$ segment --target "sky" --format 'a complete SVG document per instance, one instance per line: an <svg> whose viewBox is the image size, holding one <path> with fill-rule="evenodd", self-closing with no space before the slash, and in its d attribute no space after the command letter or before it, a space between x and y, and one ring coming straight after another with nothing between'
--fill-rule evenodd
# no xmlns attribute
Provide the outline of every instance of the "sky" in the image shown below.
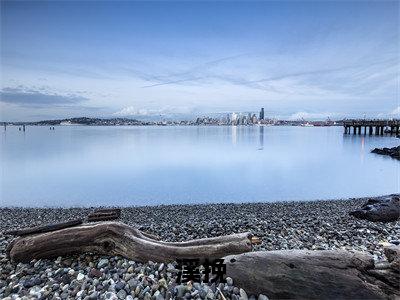
<svg viewBox="0 0 400 300"><path fill-rule="evenodd" d="M121 2L93 1L80 2L42 1L1 1L1 70L0 121L25 121L85 116L100 117L138 117L171 116L188 118L202 115L231 112L257 112L264 106L266 117L290 119L311 119L367 117L372 118L399 117L400 23L400 1L198 1L125 1Z"/></svg>

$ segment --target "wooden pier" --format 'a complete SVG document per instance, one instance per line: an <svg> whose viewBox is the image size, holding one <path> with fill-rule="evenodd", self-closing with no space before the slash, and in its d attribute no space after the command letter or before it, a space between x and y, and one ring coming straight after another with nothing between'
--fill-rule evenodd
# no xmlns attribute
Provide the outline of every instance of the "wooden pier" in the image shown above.
<svg viewBox="0 0 400 300"><path fill-rule="evenodd" d="M344 130L344 134L357 134L361 135L362 134L366 135L367 134L371 135L373 134L377 135L392 134L398 135L400 132L400 122L399 118L394 120L344 120L343 123Z"/></svg>

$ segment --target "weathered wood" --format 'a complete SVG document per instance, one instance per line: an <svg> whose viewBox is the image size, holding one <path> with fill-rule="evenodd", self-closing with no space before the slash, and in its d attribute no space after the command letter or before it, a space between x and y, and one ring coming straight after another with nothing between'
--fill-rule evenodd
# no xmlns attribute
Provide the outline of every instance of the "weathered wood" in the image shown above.
<svg viewBox="0 0 400 300"><path fill-rule="evenodd" d="M387 299L393 295L399 295L399 274L390 270L378 270L378 275L374 274L374 264L373 257L366 253L337 250L316 251L302 250L289 250L287 251L264 251L247 253L225 257L225 262L227 266L227 275L233 278L235 285L242 287L249 294L264 294L273 299Z"/></svg>
<svg viewBox="0 0 400 300"><path fill-rule="evenodd" d="M387 259L390 264L390 267L394 270L398 272L400 272L400 246L398 245L392 245L384 247L384 252Z"/></svg>
<svg viewBox="0 0 400 300"><path fill-rule="evenodd" d="M118 215L119 217L121 214L121 209L119 208L112 208L108 209L97 209L92 213L88 215L94 214L109 213L113 213Z"/></svg>
<svg viewBox="0 0 400 300"><path fill-rule="evenodd" d="M158 236L157 235L148 233L144 231L141 231L142 234L147 237L154 240L160 240L162 239Z"/></svg>
<svg viewBox="0 0 400 300"><path fill-rule="evenodd" d="M39 226L27 228L22 229L12 230L4 232L4 234L9 235L21 236L39 233L43 233L62 229L79 225L83 223L83 219L77 219L75 220L53 224L50 224Z"/></svg>
<svg viewBox="0 0 400 300"><path fill-rule="evenodd" d="M121 214L121 209L98 209L88 215L87 220L87 221L92 222L101 221L114 220L119 218Z"/></svg>
<svg viewBox="0 0 400 300"><path fill-rule="evenodd" d="M356 218L368 220L374 222L392 222L398 220L400 217L400 197L397 193L397 195L392 195L385 197L373 198L368 200L360 209L348 213Z"/></svg>
<svg viewBox="0 0 400 300"><path fill-rule="evenodd" d="M391 133L398 132L400 124L400 119L382 120L372 120L360 119L356 120L355 119L351 120L343 120L343 125L345 129L345 133L351 134L351 127L353 127L353 133L356 134L358 129L358 134L361 134L361 127L364 127L364 133L366 133L366 128L369 127L369 134L372 134L372 128L375 127L375 134L377 135L387 133ZM390 127L391 129L384 130L386 127Z"/></svg>
<svg viewBox="0 0 400 300"><path fill-rule="evenodd" d="M84 253L88 252L114 256L119 255L133 260L145 262L149 260L155 261L166 262L173 261L177 259L190 259L190 258L203 260L220 258L226 255L242 253L252 251L251 234L247 233L242 233L212 238L208 238L188 241L184 242L168 242L158 241L154 239L148 234L144 234L140 231L125 224L117 222L104 222L102 223L91 223L46 233L20 237L12 242L7 252L9 256L13 261L20 262L25 262L33 259L48 258L69 255L75 253Z"/></svg>
<svg viewBox="0 0 400 300"><path fill-rule="evenodd" d="M118 215L114 214L110 213L112 214L100 214L88 216L87 219L88 222L108 221L119 219Z"/></svg>

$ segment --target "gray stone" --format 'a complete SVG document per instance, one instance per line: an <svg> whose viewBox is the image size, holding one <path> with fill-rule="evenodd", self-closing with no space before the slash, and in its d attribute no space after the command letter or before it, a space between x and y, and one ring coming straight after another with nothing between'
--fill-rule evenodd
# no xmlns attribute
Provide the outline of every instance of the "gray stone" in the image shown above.
<svg viewBox="0 0 400 300"><path fill-rule="evenodd" d="M109 262L109 260L105 258L101 259L98 263L97 266L100 270L100 268L104 268L104 267L108 266Z"/></svg>
<svg viewBox="0 0 400 300"><path fill-rule="evenodd" d="M92 292L89 296L89 299L92 300L97 300L99 293L96 291Z"/></svg>
<svg viewBox="0 0 400 300"><path fill-rule="evenodd" d="M161 263L158 269L158 272L161 272L164 268L165 265L163 264L165 263Z"/></svg>
<svg viewBox="0 0 400 300"><path fill-rule="evenodd" d="M80 272L77 276L77 280L79 281L83 281L85 277L85 275L81 273Z"/></svg>
<svg viewBox="0 0 400 300"><path fill-rule="evenodd" d="M233 279L230 277L226 277L226 282L228 286L232 286L233 284Z"/></svg>
<svg viewBox="0 0 400 300"><path fill-rule="evenodd" d="M182 285L179 285L175 287L176 292L176 296L180 298L181 298L185 295L186 291L186 286Z"/></svg>
<svg viewBox="0 0 400 300"><path fill-rule="evenodd" d="M248 300L248 297L246 292L241 287L239 292L240 296L239 299L242 300Z"/></svg>
<svg viewBox="0 0 400 300"><path fill-rule="evenodd" d="M115 290L117 291L121 291L119 290L124 289L126 284L123 282L120 281L115 284Z"/></svg>
<svg viewBox="0 0 400 300"><path fill-rule="evenodd" d="M35 285L34 280L35 279L28 279L23 282L23 286L26 288L30 288L34 286Z"/></svg>
<svg viewBox="0 0 400 300"><path fill-rule="evenodd" d="M259 294L258 299L259 300L268 300L270 299L266 296L262 294Z"/></svg>
<svg viewBox="0 0 400 300"><path fill-rule="evenodd" d="M118 291L117 295L118 299L124 300L126 298L127 294L125 290L123 289L122 289Z"/></svg>
<svg viewBox="0 0 400 300"><path fill-rule="evenodd" d="M113 292L106 292L104 296L106 298L104 299L111 300L116 300L118 299L117 294L116 294Z"/></svg>
<svg viewBox="0 0 400 300"><path fill-rule="evenodd" d="M33 286L35 287L30 288L29 293L29 295L37 298L41 298L41 288L37 286Z"/></svg>
<svg viewBox="0 0 400 300"><path fill-rule="evenodd" d="M135 290L138 284L138 281L135 279L130 279L128 282L128 284L130 288L130 289Z"/></svg>

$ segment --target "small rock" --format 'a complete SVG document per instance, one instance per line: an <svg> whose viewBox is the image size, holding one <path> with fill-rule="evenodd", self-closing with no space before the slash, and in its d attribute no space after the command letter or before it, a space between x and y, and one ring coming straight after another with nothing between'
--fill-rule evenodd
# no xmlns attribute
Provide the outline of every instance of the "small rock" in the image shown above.
<svg viewBox="0 0 400 300"><path fill-rule="evenodd" d="M125 290L123 289L122 289L118 291L117 295L118 299L124 300L126 298L127 294Z"/></svg>
<svg viewBox="0 0 400 300"><path fill-rule="evenodd" d="M106 292L104 297L106 298L104 299L111 300L117 300L118 298L118 296L113 292Z"/></svg>
<svg viewBox="0 0 400 300"><path fill-rule="evenodd" d="M90 272L90 277L101 277L103 274L100 270L93 268L92 268Z"/></svg>
<svg viewBox="0 0 400 300"><path fill-rule="evenodd" d="M73 276L75 274L75 270L74 269L71 269L68 271L68 275Z"/></svg>
<svg viewBox="0 0 400 300"><path fill-rule="evenodd" d="M233 279L230 277L226 277L226 282L228 286L232 286L233 284Z"/></svg>
<svg viewBox="0 0 400 300"><path fill-rule="evenodd" d="M99 292L95 291L93 293L89 295L89 299L92 300L97 300L98 298L98 293Z"/></svg>
<svg viewBox="0 0 400 300"><path fill-rule="evenodd" d="M179 298L181 298L185 295L186 291L186 286L182 285L179 285L175 287L176 292L176 296Z"/></svg>
<svg viewBox="0 0 400 300"><path fill-rule="evenodd" d="M78 273L77 278L78 281L82 281L85 277L85 275L81 273Z"/></svg>
<svg viewBox="0 0 400 300"><path fill-rule="evenodd" d="M240 287L239 293L240 295L239 300L248 300L248 297L246 292L241 288Z"/></svg>
<svg viewBox="0 0 400 300"><path fill-rule="evenodd" d="M100 269L105 267L109 264L109 260L105 258L102 259L98 262L97 267Z"/></svg>
<svg viewBox="0 0 400 300"><path fill-rule="evenodd" d="M37 298L41 298L41 296L42 296L40 291L41 289L40 287L36 286L34 287L32 287L29 291L29 295Z"/></svg>
<svg viewBox="0 0 400 300"><path fill-rule="evenodd" d="M34 280L35 279L28 279L23 282L23 286L26 288L30 288L34 286L35 285Z"/></svg>
<svg viewBox="0 0 400 300"><path fill-rule="evenodd" d="M164 268L165 267L164 263L161 263L158 269L158 272L161 272Z"/></svg>

